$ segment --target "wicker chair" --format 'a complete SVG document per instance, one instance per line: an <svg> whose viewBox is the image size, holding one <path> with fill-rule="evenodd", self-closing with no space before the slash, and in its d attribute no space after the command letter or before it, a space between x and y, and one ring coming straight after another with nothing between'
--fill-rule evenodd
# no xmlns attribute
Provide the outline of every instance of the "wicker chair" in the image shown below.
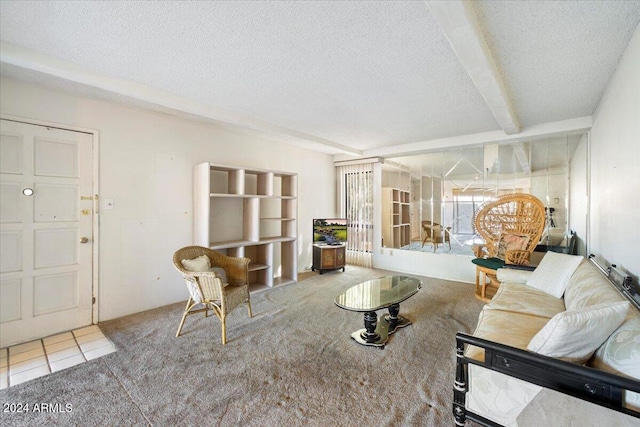
<svg viewBox="0 0 640 427"><path fill-rule="evenodd" d="M434 253L437 249L438 244L449 244L449 250L451 250L450 235L451 227L446 227L446 230L442 225L426 220L421 222L422 228L423 228L424 236L422 243L423 248L426 242L431 242L433 246Z"/></svg>
<svg viewBox="0 0 640 427"><path fill-rule="evenodd" d="M486 302L490 300L499 286L496 276L496 270L507 264L518 265L528 265L530 256L539 241L545 226L545 212L543 203L538 199L530 194L514 193L499 196L481 205L474 214L474 222L476 230L482 237L486 243L474 246L476 258L472 260L476 267L476 297Z"/></svg>
<svg viewBox="0 0 640 427"><path fill-rule="evenodd" d="M226 344L226 315L242 303L247 303L249 318L252 314L248 285L248 267L250 260L245 258L230 257L202 246L188 246L180 249L173 254L173 263L175 267L183 276L190 294L176 337L180 335L187 315L203 312L207 318L210 308L221 321L222 333L222 345ZM228 283L223 283L221 275L213 271L196 272L187 270L182 264L182 260L191 260L205 254L209 258L211 267L219 267L223 269L227 277Z"/></svg>

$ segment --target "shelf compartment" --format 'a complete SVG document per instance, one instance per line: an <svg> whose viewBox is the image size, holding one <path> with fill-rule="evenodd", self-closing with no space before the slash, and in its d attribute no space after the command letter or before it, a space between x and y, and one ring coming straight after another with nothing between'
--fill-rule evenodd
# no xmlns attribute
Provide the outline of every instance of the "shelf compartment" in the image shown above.
<svg viewBox="0 0 640 427"><path fill-rule="evenodd" d="M272 271L273 259L273 244L261 244L245 247L245 256L251 260L249 267L249 284L260 284L266 286L273 286L273 275Z"/></svg>
<svg viewBox="0 0 640 427"><path fill-rule="evenodd" d="M265 264L253 263L253 262L249 264L248 269L250 272L253 271L257 271L266 269L270 268L270 266Z"/></svg>

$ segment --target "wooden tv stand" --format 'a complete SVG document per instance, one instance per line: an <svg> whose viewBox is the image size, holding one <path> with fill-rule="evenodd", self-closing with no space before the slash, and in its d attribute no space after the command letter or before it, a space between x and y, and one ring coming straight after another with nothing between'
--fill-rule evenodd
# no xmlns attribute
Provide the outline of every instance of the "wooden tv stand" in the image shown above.
<svg viewBox="0 0 640 427"><path fill-rule="evenodd" d="M345 270L345 263L346 245L344 244L337 245L319 244L313 244L313 260L312 271L318 270L322 274L326 271L331 270L342 269L343 273Z"/></svg>

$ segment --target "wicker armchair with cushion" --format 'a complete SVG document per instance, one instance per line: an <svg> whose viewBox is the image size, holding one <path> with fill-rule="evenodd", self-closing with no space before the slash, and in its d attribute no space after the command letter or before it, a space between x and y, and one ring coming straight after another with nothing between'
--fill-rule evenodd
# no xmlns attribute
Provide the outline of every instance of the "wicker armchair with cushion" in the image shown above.
<svg viewBox="0 0 640 427"><path fill-rule="evenodd" d="M543 203L533 195L522 193L513 193L498 196L486 202L479 207L474 214L474 222L476 230L484 240L484 244L475 246L476 258L472 260L476 267L476 297L484 301L489 301L499 286L495 271L506 264L519 265L528 265L530 256L539 241L545 225L545 212Z"/></svg>
<svg viewBox="0 0 640 427"><path fill-rule="evenodd" d="M252 314L248 286L248 266L250 261L248 258L230 257L205 247L197 246L188 246L180 249L174 253L173 262L176 269L182 274L190 294L176 337L180 335L187 315L203 312L208 316L208 311L212 309L221 322L222 345L226 344L226 315L242 303L247 303L249 318Z"/></svg>

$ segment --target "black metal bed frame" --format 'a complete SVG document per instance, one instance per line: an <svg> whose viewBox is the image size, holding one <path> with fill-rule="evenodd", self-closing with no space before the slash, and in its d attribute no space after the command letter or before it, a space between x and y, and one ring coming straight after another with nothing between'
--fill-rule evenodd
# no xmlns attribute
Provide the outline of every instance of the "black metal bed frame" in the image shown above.
<svg viewBox="0 0 640 427"><path fill-rule="evenodd" d="M453 412L456 427L464 426L467 419L485 426L500 426L500 425L480 415L467 410L465 406L466 393L468 389L468 365L472 364L581 399L640 419L640 413L623 406L623 391L627 390L640 393L640 381L584 366L564 361L479 338L460 332L456 334L456 370L454 386ZM640 288L637 284L633 286L631 278L621 272L613 265L605 270L600 266L593 255L589 255L589 260L609 279L610 283L640 311ZM463 356L466 345L472 345L484 349L485 355L483 362Z"/></svg>

